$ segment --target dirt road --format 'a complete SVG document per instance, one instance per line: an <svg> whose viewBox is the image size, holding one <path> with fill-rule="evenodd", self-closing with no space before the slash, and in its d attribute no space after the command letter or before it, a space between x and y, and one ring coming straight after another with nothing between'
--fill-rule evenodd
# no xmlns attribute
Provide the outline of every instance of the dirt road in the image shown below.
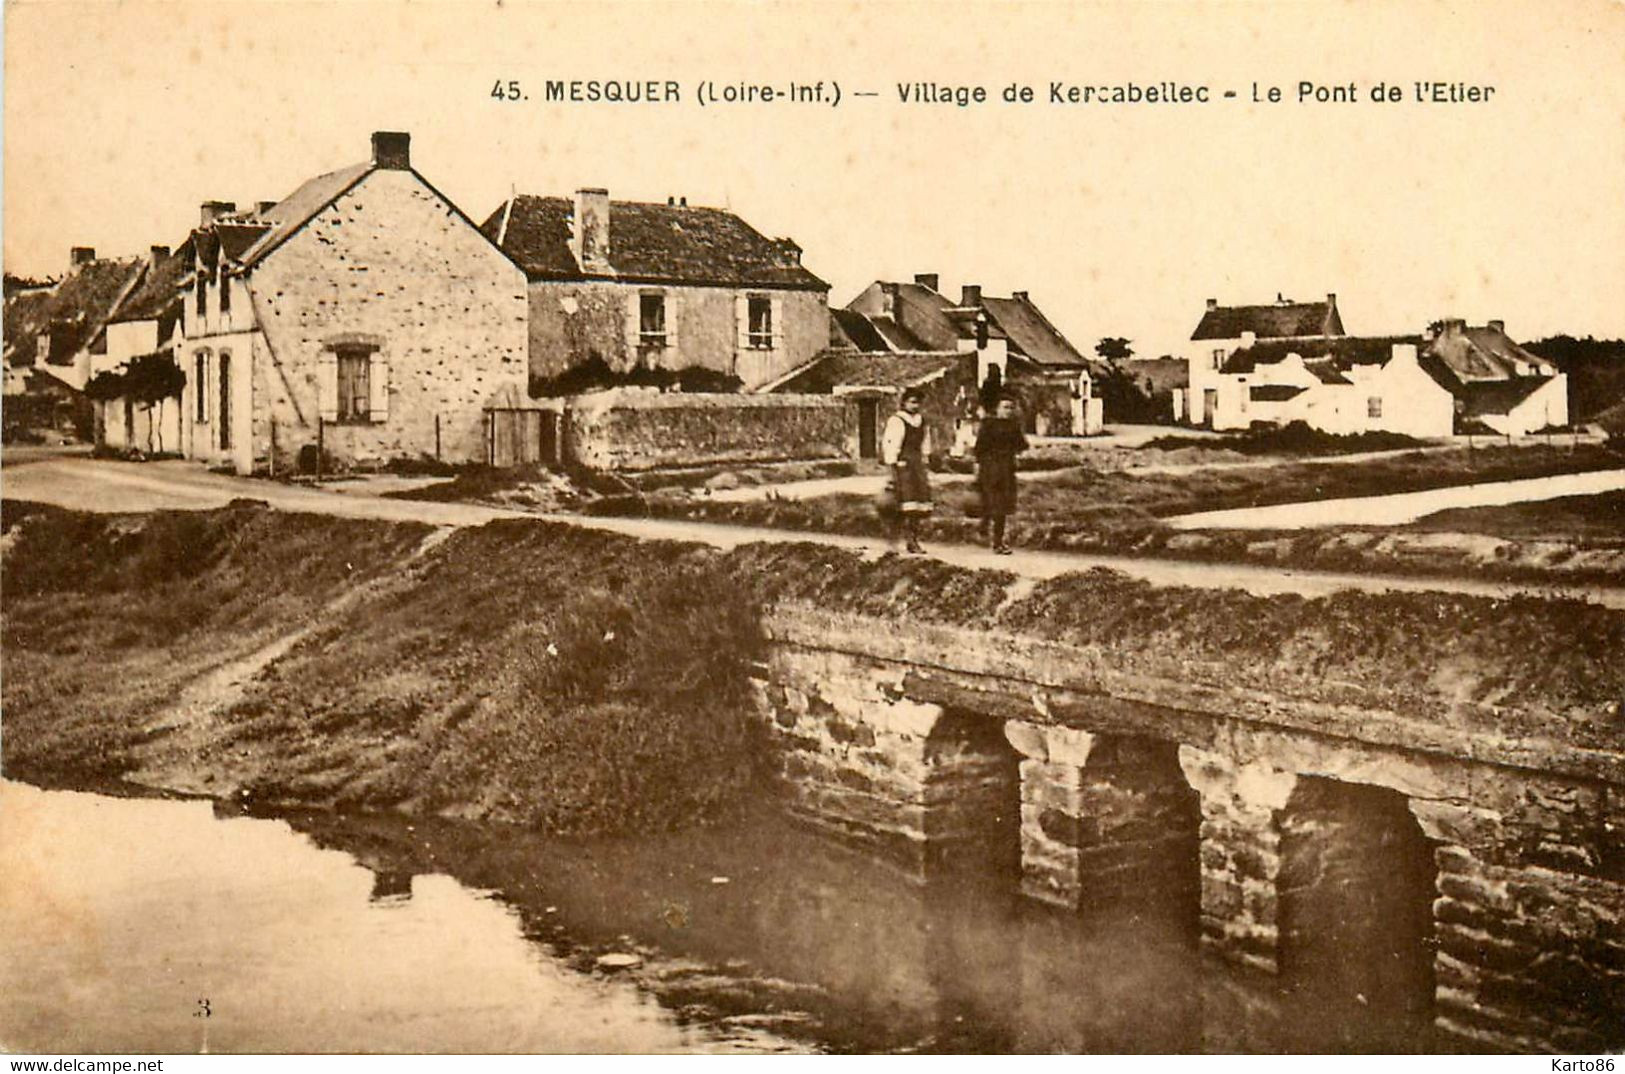
<svg viewBox="0 0 1625 1074"><path fill-rule="evenodd" d="M79 510L118 512L221 507L235 499L263 500L275 509L395 521L416 521L438 526L477 526L500 518L541 518L644 538L694 541L725 549L757 541L808 541L879 555L894 548L882 539L670 520L544 515L478 505L385 499L353 484L343 492L213 474L193 463L176 461L138 464L76 458L40 460L0 470L0 497L43 502ZM1342 590L1426 592L1441 591L1501 598L1521 592L1586 600L1625 609L1625 587L1532 586L1473 579L1428 579L1400 576L1309 571L1263 566L1023 550L1003 558L976 546L935 544L928 553L943 561L969 568L1007 570L1035 580L1096 567L1109 568L1157 585L1238 589L1262 596L1289 593L1319 597Z"/></svg>

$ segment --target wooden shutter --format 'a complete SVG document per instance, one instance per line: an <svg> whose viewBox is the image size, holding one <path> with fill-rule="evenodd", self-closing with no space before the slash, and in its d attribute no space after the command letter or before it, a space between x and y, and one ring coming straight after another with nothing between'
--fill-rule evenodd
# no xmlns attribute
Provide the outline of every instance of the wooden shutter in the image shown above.
<svg viewBox="0 0 1625 1074"><path fill-rule="evenodd" d="M634 288L627 291L627 346L629 358L635 360L638 354L641 334L641 320L642 292Z"/></svg>
<svg viewBox="0 0 1625 1074"><path fill-rule="evenodd" d="M339 413L338 372L338 358L333 352L325 352L318 366L318 400L320 416L327 421L336 421Z"/></svg>
<svg viewBox="0 0 1625 1074"><path fill-rule="evenodd" d="M368 375L369 381L369 417L372 422L386 422L389 416L389 362L375 351L369 357Z"/></svg>
<svg viewBox="0 0 1625 1074"><path fill-rule="evenodd" d="M737 349L746 350L750 345L750 326L749 322L750 298L748 294L741 292L736 297Z"/></svg>

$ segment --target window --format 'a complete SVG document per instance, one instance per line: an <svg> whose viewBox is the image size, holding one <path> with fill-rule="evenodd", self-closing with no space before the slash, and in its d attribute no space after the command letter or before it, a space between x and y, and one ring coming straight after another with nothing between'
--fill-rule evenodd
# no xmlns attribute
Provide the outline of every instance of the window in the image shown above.
<svg viewBox="0 0 1625 1074"><path fill-rule="evenodd" d="M219 278L219 310L221 314L229 313L231 306L231 288L228 279L222 269Z"/></svg>
<svg viewBox="0 0 1625 1074"><path fill-rule="evenodd" d="M1219 370L1222 366L1226 356L1224 348L1217 348L1212 351L1212 369Z"/></svg>
<svg viewBox="0 0 1625 1074"><path fill-rule="evenodd" d="M651 347L665 347L667 341L665 296L661 294L650 294L646 293L639 296L639 326L638 341L640 346Z"/></svg>
<svg viewBox="0 0 1625 1074"><path fill-rule="evenodd" d="M1368 397L1368 418L1382 418L1382 400L1380 396Z"/></svg>
<svg viewBox="0 0 1625 1074"><path fill-rule="evenodd" d="M196 411L195 420L199 423L208 423L208 393L207 388L208 358L206 352L198 352L195 357L195 374L193 387L196 401Z"/></svg>
<svg viewBox="0 0 1625 1074"><path fill-rule="evenodd" d="M769 297L753 296L748 299L748 346L754 349L771 349L773 345L772 303Z"/></svg>
<svg viewBox="0 0 1625 1074"><path fill-rule="evenodd" d="M200 321L204 318L206 311L207 280L200 270L197 277L195 286L196 304L196 314Z"/></svg>
<svg viewBox="0 0 1625 1074"><path fill-rule="evenodd" d="M370 348L345 346L336 348L338 399L337 415L340 421L370 421L370 404L371 390L369 372L371 352Z"/></svg>

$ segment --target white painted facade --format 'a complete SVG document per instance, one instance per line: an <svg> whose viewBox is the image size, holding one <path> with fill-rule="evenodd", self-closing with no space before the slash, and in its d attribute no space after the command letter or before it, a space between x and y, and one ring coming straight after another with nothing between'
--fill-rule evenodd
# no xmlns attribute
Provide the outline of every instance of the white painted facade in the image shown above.
<svg viewBox="0 0 1625 1074"><path fill-rule="evenodd" d="M1211 427L1217 430L1242 430L1257 422L1282 425L1298 420L1324 432L1344 435L1372 431L1388 431L1422 438L1450 436L1453 426L1455 406L1454 396L1420 367L1415 345L1395 344L1387 362L1351 365L1339 371L1345 383L1326 383L1306 366L1301 356L1290 352L1281 362L1257 365L1246 374L1211 373L1192 387L1192 406L1203 392L1212 410ZM1286 399L1257 398L1254 387L1295 387L1302 390Z"/></svg>

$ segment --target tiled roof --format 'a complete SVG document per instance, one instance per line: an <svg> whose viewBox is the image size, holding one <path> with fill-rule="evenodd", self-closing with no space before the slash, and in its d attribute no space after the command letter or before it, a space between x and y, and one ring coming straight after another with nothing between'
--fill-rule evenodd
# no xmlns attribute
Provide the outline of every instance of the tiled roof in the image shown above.
<svg viewBox="0 0 1625 1074"><path fill-rule="evenodd" d="M829 311L833 325L832 337L843 339L852 347L860 351L883 352L892 349L885 338L871 321L861 313L849 309L833 308Z"/></svg>
<svg viewBox="0 0 1625 1074"><path fill-rule="evenodd" d="M5 325L7 362L16 365L31 365L39 334L50 330L49 363L70 364L74 356L93 342L120 301L137 282L145 264L142 259L99 259L79 265L50 290L18 292L6 300Z"/></svg>
<svg viewBox="0 0 1625 1074"><path fill-rule="evenodd" d="M838 386L871 386L901 388L917 384L939 375L972 356L956 352L873 353L844 351L831 351L793 376L780 383L775 390L779 392L814 394L828 393Z"/></svg>
<svg viewBox="0 0 1625 1074"><path fill-rule="evenodd" d="M306 182L262 216L273 224L258 234L252 242L236 255L232 255L228 244L228 256L233 256L246 267L252 267L373 170L376 166L370 161L317 176ZM233 230L237 225L216 225L216 230ZM228 242L222 233L222 242Z"/></svg>
<svg viewBox="0 0 1625 1074"><path fill-rule="evenodd" d="M1489 414L1508 414L1518 405L1552 380L1549 376L1527 376L1498 380L1484 380L1464 383L1458 393L1465 403L1464 416L1473 417Z"/></svg>
<svg viewBox="0 0 1625 1074"><path fill-rule="evenodd" d="M594 278L701 285L776 288L827 291L828 285L802 266L789 262L781 245L761 234L732 212L717 209L612 200L609 215L609 272L586 274L577 263L571 249L570 230L575 202L569 198L519 195L495 210L480 228L534 279L572 280Z"/></svg>
<svg viewBox="0 0 1625 1074"><path fill-rule="evenodd" d="M1196 340L1236 339L1250 330L1259 340L1315 336L1339 336L1343 334L1343 327L1335 304L1329 301L1306 303L1280 302L1268 305L1219 306L1206 310L1191 339Z"/></svg>
<svg viewBox="0 0 1625 1074"><path fill-rule="evenodd" d="M916 282L877 281L847 305L847 312L861 314L890 350L944 351L957 349L961 341L975 338L977 311L971 307L961 307L939 292ZM989 339L1008 339L1013 354L1024 356L1040 366L1096 369L1102 365L1079 352L1029 299L983 297L979 308L987 314ZM891 314L885 313L888 292L892 295Z"/></svg>

